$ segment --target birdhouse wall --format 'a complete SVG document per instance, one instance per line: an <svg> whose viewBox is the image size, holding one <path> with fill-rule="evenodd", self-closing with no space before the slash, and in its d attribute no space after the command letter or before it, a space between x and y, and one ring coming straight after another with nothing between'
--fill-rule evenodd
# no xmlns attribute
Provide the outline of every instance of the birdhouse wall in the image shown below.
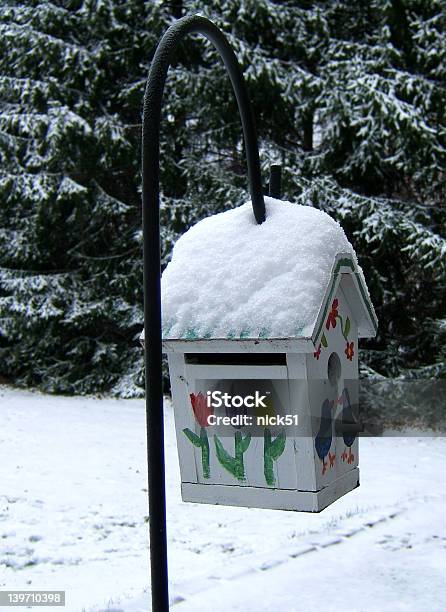
<svg viewBox="0 0 446 612"><path fill-rule="evenodd" d="M306 359L307 364L308 392L312 421L313 451L315 470L315 483L317 491L344 477L346 473L356 469L358 465L358 438L351 434L345 435L336 432L336 423L357 421L358 393L358 351L357 342L358 338L357 325L349 303L346 298L341 282L328 306L326 317L320 334L316 341L313 354L307 354Z"/></svg>
<svg viewBox="0 0 446 612"><path fill-rule="evenodd" d="M313 422L313 418L309 396L307 377L307 354L291 353L287 355L287 362L289 378L290 400L290 411L298 414L299 419L299 423L293 443L295 455L295 465L297 484L297 488L301 491L317 491L316 467L314 457Z"/></svg>
<svg viewBox="0 0 446 612"><path fill-rule="evenodd" d="M227 341L212 353L200 343L189 342L185 345L186 355L176 344L168 356L183 495L184 501L309 511L319 511L358 485L359 480L357 436L337 429L345 421L353 423L357 420L358 390L358 328L351 302L355 295L345 283L346 275L342 275L321 309L323 315L318 324L319 334L310 353L306 342L304 353L300 345L287 346L279 342L276 346L269 340L244 346ZM207 393L213 391L246 397L256 391L267 396L266 407L260 410L260 415L298 415L299 422L293 427L264 427L256 428L230 425L223 428L205 422L209 414L223 414L209 409ZM227 417L234 414L225 408Z"/></svg>
<svg viewBox="0 0 446 612"><path fill-rule="evenodd" d="M293 490L297 488L296 458L293 437L280 436L283 427L229 427L207 426L201 416L206 414L205 398L208 391L216 390L234 395L245 396L257 390L268 397L266 409L261 409L255 414L274 415L290 413L290 403L287 365L211 365L186 363L183 354L168 354L173 403L175 408L175 423L180 462L181 479L183 483L196 483L204 485L224 485L228 487L245 487L289 489ZM215 486L215 503L219 503L219 488ZM198 399L202 404L202 408L193 405ZM220 502L225 503L223 497Z"/></svg>

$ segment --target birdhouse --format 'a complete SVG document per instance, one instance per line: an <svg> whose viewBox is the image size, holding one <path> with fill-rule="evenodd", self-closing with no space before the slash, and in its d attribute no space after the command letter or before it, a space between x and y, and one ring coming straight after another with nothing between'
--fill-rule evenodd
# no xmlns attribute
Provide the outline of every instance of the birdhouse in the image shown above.
<svg viewBox="0 0 446 612"><path fill-rule="evenodd" d="M317 512L359 485L358 451L358 338L375 336L377 322L364 277L353 249L340 225L325 213L313 208L266 197L266 221L259 226L253 217L250 203L198 222L177 241L162 280L163 350L167 352L181 475L183 501Z"/></svg>

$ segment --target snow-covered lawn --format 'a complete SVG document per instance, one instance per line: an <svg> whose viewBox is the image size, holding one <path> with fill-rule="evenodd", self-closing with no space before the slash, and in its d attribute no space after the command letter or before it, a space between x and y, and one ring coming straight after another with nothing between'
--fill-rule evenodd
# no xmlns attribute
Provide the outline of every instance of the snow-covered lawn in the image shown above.
<svg viewBox="0 0 446 612"><path fill-rule="evenodd" d="M443 610L446 600L446 439L421 437L361 439L361 486L318 515L182 503L180 496L179 473L171 405L166 402L166 431L169 558L171 596L178 612L207 610L310 610L430 610ZM149 610L148 584L149 580L144 401L51 396L0 387L0 589L66 589L66 610L76 612L110 609L130 611Z"/></svg>

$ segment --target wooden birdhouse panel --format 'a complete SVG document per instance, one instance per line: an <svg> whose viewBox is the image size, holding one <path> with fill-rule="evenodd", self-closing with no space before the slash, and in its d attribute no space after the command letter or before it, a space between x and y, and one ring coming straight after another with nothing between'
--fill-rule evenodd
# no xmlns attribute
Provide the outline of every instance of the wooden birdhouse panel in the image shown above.
<svg viewBox="0 0 446 612"><path fill-rule="evenodd" d="M181 482L197 482L197 470L196 459L193 445L188 441L183 432L183 428L187 427L190 423L190 416L185 408L188 404L188 388L186 382L186 376L184 358L184 354L180 353L170 353L168 356L168 362L170 377L172 400L175 410L175 425Z"/></svg>
<svg viewBox="0 0 446 612"><path fill-rule="evenodd" d="M310 407L307 380L299 378L295 380L290 379L289 384L292 410L295 410L299 418L299 424L296 430L293 442L295 455L295 466L297 485L298 489L304 491L316 491L316 477L314 459L314 443L312 431L312 424L313 420ZM305 359L305 355L301 356Z"/></svg>
<svg viewBox="0 0 446 612"><path fill-rule="evenodd" d="M314 455L316 478L316 490L320 490L358 466L358 444L357 437L353 435L337 435L336 424L341 425L343 419L353 421L353 412L357 405L357 384L358 372L357 349L357 325L351 309L340 283L329 305L321 332L317 340L313 354L307 355L308 390L313 417Z"/></svg>
<svg viewBox="0 0 446 612"><path fill-rule="evenodd" d="M196 360L192 357L189 364L184 362L183 356L179 355L174 358L169 355L169 366L176 383L172 385L172 393L176 411L175 419L178 443L182 453L180 465L183 482L211 485L267 487L296 489L295 455L293 439L287 440L282 427L266 425L248 426L235 426L208 425L205 420L209 417L233 417L244 413L255 422L257 417L265 419L290 413L290 401L286 361L281 365L260 366L225 364L214 365L204 361L212 361L211 357ZM209 394L218 393L220 399L225 393L230 397L254 397L256 393L264 399L264 405L247 410L220 406L218 410L210 407L207 400ZM215 492L218 498L218 486Z"/></svg>
<svg viewBox="0 0 446 612"><path fill-rule="evenodd" d="M345 424L358 422L358 378L359 374L358 353L358 326L349 300L354 299L354 294L348 292L347 275L343 274L338 292L340 313L344 313L344 326L340 325L338 332L338 340L344 350L340 352L341 362L341 369L339 387L335 417L341 427ZM350 470L357 468L359 460L359 439L353 432L336 435L336 458L337 476L340 477ZM348 333L346 333L345 324L347 317L350 322ZM343 347L343 339L345 342Z"/></svg>

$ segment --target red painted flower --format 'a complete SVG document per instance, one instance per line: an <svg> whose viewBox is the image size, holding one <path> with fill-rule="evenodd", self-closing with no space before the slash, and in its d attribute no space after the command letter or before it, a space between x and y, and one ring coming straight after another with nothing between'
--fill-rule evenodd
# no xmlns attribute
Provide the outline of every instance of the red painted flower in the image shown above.
<svg viewBox="0 0 446 612"><path fill-rule="evenodd" d="M317 349L314 353L314 359L315 357L318 361L319 360L321 352L321 345L320 343Z"/></svg>
<svg viewBox="0 0 446 612"><path fill-rule="evenodd" d="M338 300L336 297L333 301L330 313L329 312L328 317L326 323L326 329L329 330L331 326L336 327L336 323L337 323L336 319L338 315Z"/></svg>
<svg viewBox="0 0 446 612"><path fill-rule="evenodd" d="M206 427L209 425L208 421L208 417L213 414L213 408L208 406L207 401L207 397L200 392L197 394L191 393L190 396L191 403L194 414L197 421L202 427Z"/></svg>
<svg viewBox="0 0 446 612"><path fill-rule="evenodd" d="M350 342L350 343L347 341L345 352L346 355L348 360L352 361L352 359L354 355L354 342Z"/></svg>

